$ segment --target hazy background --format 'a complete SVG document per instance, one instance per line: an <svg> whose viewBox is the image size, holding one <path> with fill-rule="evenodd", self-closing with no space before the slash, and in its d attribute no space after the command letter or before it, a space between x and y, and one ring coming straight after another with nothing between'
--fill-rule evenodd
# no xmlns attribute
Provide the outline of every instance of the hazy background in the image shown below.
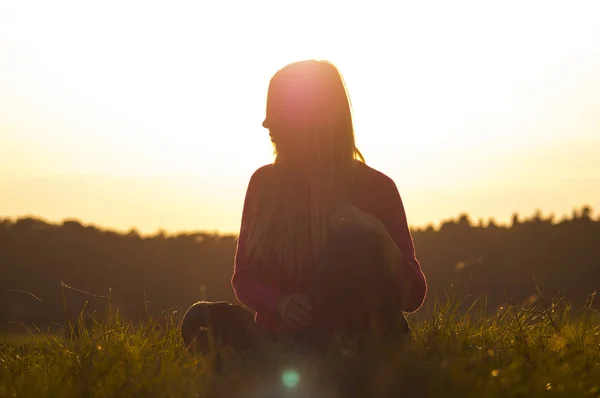
<svg viewBox="0 0 600 398"><path fill-rule="evenodd" d="M475 219L484 216L507 222L514 211L530 215L537 209L560 216L585 203L600 209L600 3L596 2L370 2L245 2L21 1L0 1L0 218L31 214L53 220L73 218L120 230L134 227L143 232L189 230L237 231L247 180L255 168L272 160L268 133L261 126L269 77L281 66L300 59L317 58L333 60L346 79L353 104L358 144L369 164L394 178L404 199L410 223L418 226L467 212Z"/></svg>

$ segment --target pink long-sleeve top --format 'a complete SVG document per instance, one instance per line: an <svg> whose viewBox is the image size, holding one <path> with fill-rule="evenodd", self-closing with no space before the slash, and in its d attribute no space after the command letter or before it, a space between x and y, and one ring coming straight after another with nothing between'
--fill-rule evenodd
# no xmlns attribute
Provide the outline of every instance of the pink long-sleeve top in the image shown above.
<svg viewBox="0 0 600 398"><path fill-rule="evenodd" d="M410 233L404 208L399 192L393 180L384 174L362 163L358 163L353 190L349 201L363 211L379 219L386 227L393 240L404 255L395 269L394 278L402 294L402 300L397 304L405 312L413 312L420 308L426 295L427 287L426 279L416 258L412 237ZM272 165L266 165L255 171L250 180L246 194L231 283L238 300L256 313L255 318L256 322L271 330L278 329L279 321L274 309L280 296L298 293L305 293L307 288L306 284L298 283L296 285L284 284L282 276L271 270L268 275L249 264L246 254L246 244L248 236L249 210L252 202L263 188L266 180L269 176Z"/></svg>

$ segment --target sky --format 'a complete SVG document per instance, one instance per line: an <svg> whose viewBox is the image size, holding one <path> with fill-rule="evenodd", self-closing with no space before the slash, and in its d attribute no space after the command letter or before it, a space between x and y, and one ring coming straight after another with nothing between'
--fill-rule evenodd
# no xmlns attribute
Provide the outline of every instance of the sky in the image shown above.
<svg viewBox="0 0 600 398"><path fill-rule="evenodd" d="M467 211L473 219L493 217L503 223L515 212L529 216L537 209L560 217L585 204L600 210L600 19L599 1L414 2L256 1L106 1L98 2L64 1L0 0L0 218L32 215L58 222L68 218L122 231L134 227L141 232L197 230L237 233L247 182L254 169L273 160L268 131L262 128L269 77L288 63L310 58L331 60L346 79L352 104L358 145L368 164L393 178L401 194L411 226L434 225Z"/></svg>

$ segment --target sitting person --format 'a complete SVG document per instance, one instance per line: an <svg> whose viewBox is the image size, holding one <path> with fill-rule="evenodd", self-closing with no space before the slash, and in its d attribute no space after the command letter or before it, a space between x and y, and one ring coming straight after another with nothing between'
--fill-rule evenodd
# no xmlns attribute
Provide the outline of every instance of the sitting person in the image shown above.
<svg viewBox="0 0 600 398"><path fill-rule="evenodd" d="M366 165L355 143L350 104L345 85L336 67L329 62L309 60L293 63L278 71L270 81L264 125L268 130L275 149L275 162L257 169L250 179L244 205L232 279L232 286L239 301L255 313L254 321L249 314L230 315L246 309L237 306L221 305L220 310L231 314L220 317L231 322L212 322L219 317L213 304L205 302L195 304L187 312L181 325L185 343L190 345L201 340L212 323L214 336L236 346L248 345L249 329L255 327L273 336L296 336L320 344L339 333L357 336L369 333L373 325L391 335L409 332L403 312L414 312L421 306L426 294L426 280L417 260L402 201L395 183L386 175Z"/></svg>

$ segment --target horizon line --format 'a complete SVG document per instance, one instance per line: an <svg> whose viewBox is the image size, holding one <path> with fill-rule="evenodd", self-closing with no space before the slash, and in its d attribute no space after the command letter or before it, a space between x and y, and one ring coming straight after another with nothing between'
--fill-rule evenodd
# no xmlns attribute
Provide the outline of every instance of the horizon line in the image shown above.
<svg viewBox="0 0 600 398"><path fill-rule="evenodd" d="M204 234L222 236L235 236L239 235L239 231L232 231L220 230L217 228L206 228L171 230L158 226L154 232L140 232L137 226L131 226L127 228L120 228L113 226L107 226L92 222L88 222L76 217L64 217L60 220L52 220L46 217L29 213L13 216L0 216L0 223L5 221L14 222L21 220L31 219L43 222L47 224L61 226L68 222L76 222L84 227L91 227L103 231L125 234L135 231L140 237L150 237L159 235L174 236L189 234ZM432 222L421 225L409 224L409 230L414 231L425 230L431 228L438 230L446 223L460 220L464 216L468 217L471 226L483 226L488 227L492 222L499 227L508 227L512 225L515 214L521 222L533 219L537 217L544 221L549 221L553 224L575 219L575 215L587 209L590 218L594 221L600 221L600 217L596 220L594 210L592 206L588 204L584 204L573 208L570 217L564 214L558 218L554 212L544 214L539 209L535 211L530 215L525 215L516 211L511 214L508 222L498 222L496 217L491 217L473 219L468 212L459 212L455 217L446 217L440 220L436 223Z"/></svg>

